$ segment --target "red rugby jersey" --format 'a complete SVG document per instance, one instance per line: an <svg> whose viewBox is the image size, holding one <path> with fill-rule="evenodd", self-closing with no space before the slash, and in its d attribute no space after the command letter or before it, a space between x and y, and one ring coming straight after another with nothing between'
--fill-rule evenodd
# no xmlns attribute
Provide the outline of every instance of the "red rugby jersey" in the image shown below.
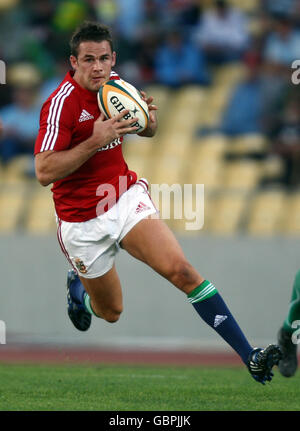
<svg viewBox="0 0 300 431"><path fill-rule="evenodd" d="M124 186L119 191L119 177L126 177L127 188L138 180L135 172L129 170L122 153L122 138L116 140L102 148L76 171L70 175L53 183L52 191L56 212L60 219L70 222L82 222L97 217L96 208L100 201L106 198L106 194L100 197L98 187L104 184L110 184L115 188L116 196L115 202L124 191ZM40 116L40 129L36 140L34 154L49 150L59 151L70 149L89 138L92 134L94 121L99 117L100 113L97 100L97 94L83 88L72 78L74 71L69 71L59 86L43 104ZM120 79L116 73L112 71L110 79ZM108 209L107 204L104 209Z"/></svg>

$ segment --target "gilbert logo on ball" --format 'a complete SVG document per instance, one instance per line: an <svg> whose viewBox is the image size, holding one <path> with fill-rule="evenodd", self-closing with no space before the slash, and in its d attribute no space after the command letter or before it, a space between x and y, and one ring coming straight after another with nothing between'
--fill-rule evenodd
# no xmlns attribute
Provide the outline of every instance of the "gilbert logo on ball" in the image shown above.
<svg viewBox="0 0 300 431"><path fill-rule="evenodd" d="M123 119L137 118L139 120L131 126L136 126L139 128L134 133L140 133L147 128L149 119L148 104L143 100L138 91L134 86L122 80L108 80L100 88L98 94L98 103L100 111L102 112L107 119L115 116L125 110L129 110L129 112Z"/></svg>
<svg viewBox="0 0 300 431"><path fill-rule="evenodd" d="M2 60L0 60L0 84L6 84L6 65L4 61Z"/></svg>

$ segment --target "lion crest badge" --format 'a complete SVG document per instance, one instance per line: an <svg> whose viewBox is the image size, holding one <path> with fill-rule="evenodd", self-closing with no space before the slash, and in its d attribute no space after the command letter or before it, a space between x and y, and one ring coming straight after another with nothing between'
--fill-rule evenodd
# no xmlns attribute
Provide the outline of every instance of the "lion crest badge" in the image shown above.
<svg viewBox="0 0 300 431"><path fill-rule="evenodd" d="M87 273L87 269L85 265L81 259L80 258L76 258L75 257L74 262L76 266L76 267L80 273Z"/></svg>

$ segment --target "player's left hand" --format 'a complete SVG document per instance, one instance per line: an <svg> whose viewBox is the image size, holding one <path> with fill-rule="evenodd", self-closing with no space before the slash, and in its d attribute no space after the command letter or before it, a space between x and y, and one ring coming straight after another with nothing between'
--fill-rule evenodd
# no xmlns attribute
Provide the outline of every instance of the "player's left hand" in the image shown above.
<svg viewBox="0 0 300 431"><path fill-rule="evenodd" d="M158 109L157 105L153 104L153 97L151 96L148 97L146 93L144 91L140 91L143 100L147 103L149 112L149 122L148 126L143 132L138 135L143 136L154 136L155 133L158 125L157 123L157 119L156 112Z"/></svg>

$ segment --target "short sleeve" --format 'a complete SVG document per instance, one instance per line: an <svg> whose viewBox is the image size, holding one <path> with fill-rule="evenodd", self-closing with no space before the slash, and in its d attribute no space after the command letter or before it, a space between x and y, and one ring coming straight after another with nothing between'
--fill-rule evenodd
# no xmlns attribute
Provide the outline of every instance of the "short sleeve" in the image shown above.
<svg viewBox="0 0 300 431"><path fill-rule="evenodd" d="M69 86L63 87L50 99L45 102L41 110L40 117L40 126L37 138L35 144L34 154L50 150L59 151L68 149L71 141L73 122L70 107L70 95L74 87L70 83Z"/></svg>

